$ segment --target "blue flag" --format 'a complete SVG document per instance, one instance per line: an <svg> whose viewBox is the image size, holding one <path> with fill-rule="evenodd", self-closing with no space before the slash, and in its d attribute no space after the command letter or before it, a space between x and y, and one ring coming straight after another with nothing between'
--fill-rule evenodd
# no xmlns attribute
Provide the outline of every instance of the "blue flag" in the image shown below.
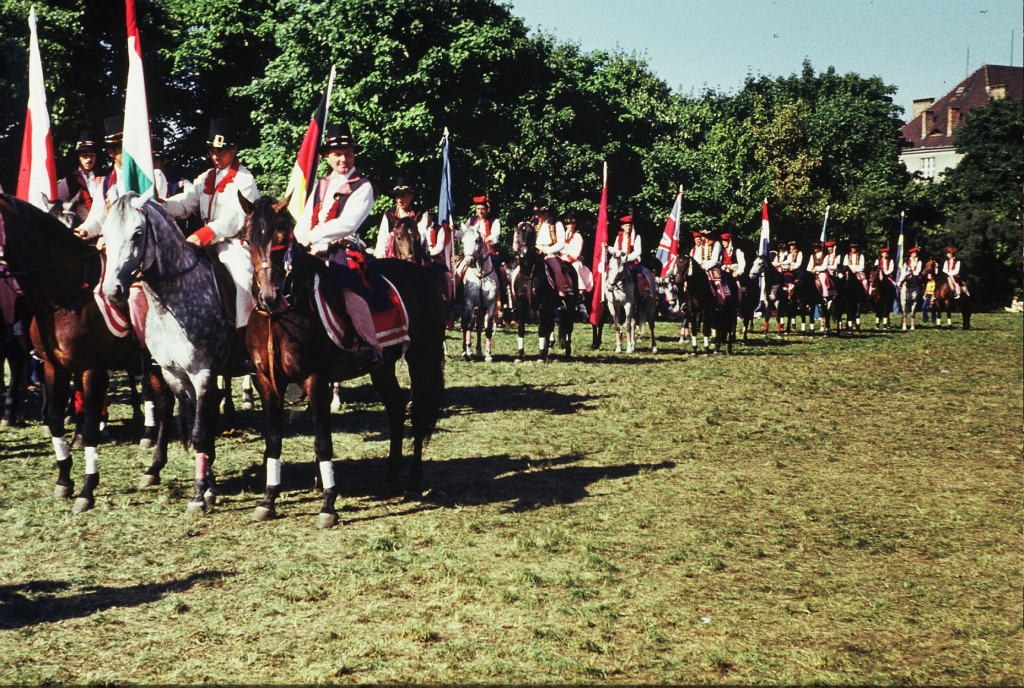
<svg viewBox="0 0 1024 688"><path fill-rule="evenodd" d="M448 139L449 135L447 128L445 128L443 137L441 142L442 148L442 175L440 189L440 194L438 208L438 223L450 227L454 227L454 222L452 193L451 170L449 156L449 143Z"/></svg>

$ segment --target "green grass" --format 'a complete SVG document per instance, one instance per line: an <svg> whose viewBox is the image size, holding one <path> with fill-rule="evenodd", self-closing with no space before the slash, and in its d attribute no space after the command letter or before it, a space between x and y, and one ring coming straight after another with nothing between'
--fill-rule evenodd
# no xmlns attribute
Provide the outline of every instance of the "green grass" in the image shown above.
<svg viewBox="0 0 1024 688"><path fill-rule="evenodd" d="M448 361L448 408L427 451L427 495L417 503L383 497L384 414L371 388L360 380L346 385L346 409L334 417L342 526L329 532L314 530L318 496L301 488L311 477L312 446L307 417L298 410L290 418L280 519L259 525L248 521L262 491L260 412L239 412L242 430L219 436L217 465L224 495L216 510L197 520L184 516L192 475L191 457L175 446L161 486L142 491L133 487L148 458L132 446L123 403L111 407L120 441L100 449L102 478L95 511L77 516L51 496L55 472L50 442L34 427L0 431L0 537L8 549L0 564L0 683L186 682L651 683L1014 684L1024 683L1022 488L1024 329L1018 315L975 315L975 329L862 334L847 340L795 337L737 347L739 355L687 358L675 342L676 325L659 323L659 354L618 355L589 349L589 326L577 329L578 361L514 364L512 331L496 336L496 363ZM75 450L75 479L81 482L82 454Z"/></svg>

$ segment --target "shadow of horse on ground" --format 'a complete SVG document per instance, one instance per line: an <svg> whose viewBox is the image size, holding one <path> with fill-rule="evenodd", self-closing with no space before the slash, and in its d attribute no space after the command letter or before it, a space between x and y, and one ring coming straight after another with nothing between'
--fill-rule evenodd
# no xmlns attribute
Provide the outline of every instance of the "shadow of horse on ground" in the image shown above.
<svg viewBox="0 0 1024 688"><path fill-rule="evenodd" d="M66 597L57 594L72 587L70 582L48 580L0 586L0 629L14 629L84 617L115 607L130 607L156 602L169 593L184 592L201 582L225 578L236 574L222 571L204 571L180 580L174 580L162 583L148 583L125 587L87 586L79 593Z"/></svg>

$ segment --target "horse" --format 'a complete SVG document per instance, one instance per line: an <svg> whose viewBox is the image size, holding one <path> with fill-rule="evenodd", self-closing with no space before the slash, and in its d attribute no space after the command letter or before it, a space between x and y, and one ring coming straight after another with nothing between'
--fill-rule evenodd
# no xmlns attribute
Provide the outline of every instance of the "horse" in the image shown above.
<svg viewBox="0 0 1024 688"><path fill-rule="evenodd" d="M876 318L875 329L888 328L893 305L896 295L895 284L877 267L871 270L869 283L871 287L871 293L869 299L872 305Z"/></svg>
<svg viewBox="0 0 1024 688"><path fill-rule="evenodd" d="M234 319L224 308L216 274L221 269L207 253L189 244L175 222L161 205L131 192L119 197L110 207L103 226L108 261L101 284L104 296L113 304L126 303L132 282L140 281L149 305L145 321L147 346L153 359L161 368L165 382L180 403L182 414L189 426L186 434L194 452L195 478L192 497L187 506L188 514L200 514L216 502L216 480L212 466L215 460L215 428L218 411L217 374L231 374L227 367L231 356L240 352Z"/></svg>
<svg viewBox="0 0 1024 688"><path fill-rule="evenodd" d="M486 348L483 356L487 363L492 362L492 340L498 293L497 261L492 258L488 246L473 226L467 226L463 232L464 257L462 262L465 272L462 281L463 294L461 319L464 345L463 360L472 361L472 329L475 323L477 336L476 353L477 358L481 357L481 337L485 330L486 340Z"/></svg>
<svg viewBox="0 0 1024 688"><path fill-rule="evenodd" d="M858 333L861 328L860 314L862 305L866 297L866 292L861 281L847 265L842 265L837 268L834 278L837 294L836 300L835 317L841 324L845 319L845 330L852 333L854 327Z"/></svg>
<svg viewBox="0 0 1024 688"><path fill-rule="evenodd" d="M785 314L788 310L788 292L784 289L782 273L778 270L770 260L763 256L758 255L754 258L747 276L747 295L755 297L754 311L760 306L764 322L763 333L767 335L769 331L771 315L774 311L776 318L776 330L779 334L783 334L782 326L785 319ZM744 314L744 334L753 327L753 311L750 311L749 321ZM762 278L765 282L762 294Z"/></svg>
<svg viewBox="0 0 1024 688"><path fill-rule="evenodd" d="M626 352L633 353L635 349L634 335L635 321L634 311L637 303L637 285L634 277L628 268L624 256L606 250L605 268L603 284L604 296L607 310L611 318L615 331L616 344L615 353L621 353L623 333L625 331L627 341Z"/></svg>
<svg viewBox="0 0 1024 688"><path fill-rule="evenodd" d="M65 415L72 376L82 379L84 412L82 432L86 460L85 479L71 509L77 514L95 506L95 489L99 483L98 453L100 416L111 370L130 370L139 361L140 347L132 336L118 337L109 331L92 292L101 278L102 264L99 252L71 232L63 223L39 209L9 195L0 193L0 238L11 272L17 279L35 316L29 334L33 346L42 358L44 394L44 423L49 431L57 460L58 476L54 493L56 498L65 499L74 496L74 482L71 478L72 458L69 444L64 435ZM166 423L157 423L157 447L143 480L152 483L159 482L159 472L166 463ZM159 376L149 371L158 406L164 407L163 386Z"/></svg>
<svg viewBox="0 0 1024 688"><path fill-rule="evenodd" d="M910 321L910 330L916 330L915 317L922 298L922 287L920 277L912 273L908 273L902 277L899 286L899 305L901 314L902 330L906 331L908 316Z"/></svg>
<svg viewBox="0 0 1024 688"><path fill-rule="evenodd" d="M531 222L519 222L515 231L516 262L517 268L513 276L512 289L518 331L516 361L521 362L525 357L525 330L533 312L537 312L538 330L538 361L548 362L550 349L554 335L556 310L560 310L558 339L566 360L572 359L571 341L576 315L576 294L560 296L549 280L545 261L536 248L536 228ZM570 266L570 283L578 289L578 281L575 269Z"/></svg>
<svg viewBox="0 0 1024 688"><path fill-rule="evenodd" d="M971 318L973 307L970 294L967 288L970 284L966 281L961 290L961 296L958 300L955 295L955 290L949 283L949 278L939 271L937 262L933 259L929 259L925 264L923 273L932 272L937 283L933 300L933 307L937 322L942 312L946 312L946 326L951 328L952 324L951 316L954 311L959 311L962 317L962 329L967 330L971 328Z"/></svg>
<svg viewBox="0 0 1024 688"><path fill-rule="evenodd" d="M823 322L822 333L827 336L831 330L832 323L836 323L838 335L840 327L837 311L836 296L830 295L826 297L821 294L817 277L809 271L802 271L795 278L796 282L793 292L793 296L796 306L794 310L801 319L801 332L806 332L806 318L811 317L810 331L813 335L815 324L813 317L814 309L818 308L820 318Z"/></svg>
<svg viewBox="0 0 1024 688"><path fill-rule="evenodd" d="M680 255L677 260L673 269L675 274L677 292L681 310L685 315L689 324L692 350L693 355L698 353L698 331L703 335L703 352L719 351L724 340L721 321L722 311L712 290L711 282L703 268L689 255ZM732 330L735 335L736 306L735 302L731 302ZM684 341L681 335L680 344Z"/></svg>
<svg viewBox="0 0 1024 688"><path fill-rule="evenodd" d="M423 241L414 217L405 217L399 219L391 231L389 255L397 259L423 265L424 257Z"/></svg>
<svg viewBox="0 0 1024 688"><path fill-rule="evenodd" d="M275 517L280 481L284 393L289 383L299 384L306 393L314 427L314 451L323 487L323 502L316 527L329 528L338 524L329 409L329 382L357 378L367 371L353 363L351 355L334 345L325 329L313 299L314 277L326 278L323 262L297 243L288 244L294 224L284 202L263 196L253 203L239 198L247 215L244 231L254 268L253 292L257 306L246 330L246 344L257 372L256 382L264 407L266 424L264 457L267 465L267 489L252 518L260 521ZM385 481L398 484L402 457L402 445L407 399L396 378L396 363L404 357L410 374L413 453L405 497L419 495L422 476L422 450L431 437L440 414L444 387L444 357L441 345L444 334L445 302L433 274L426 268L397 258L374 260L370 269L377 269L399 290L409 316L409 344L394 344L383 348L384 365L370 372L371 381L384 403L390 426L390 444ZM289 253L290 272L285 269L285 247Z"/></svg>

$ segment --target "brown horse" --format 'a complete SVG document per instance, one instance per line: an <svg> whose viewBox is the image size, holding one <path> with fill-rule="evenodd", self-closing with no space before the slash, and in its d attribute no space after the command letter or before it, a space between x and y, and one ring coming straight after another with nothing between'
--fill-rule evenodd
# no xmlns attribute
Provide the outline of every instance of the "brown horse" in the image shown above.
<svg viewBox="0 0 1024 688"><path fill-rule="evenodd" d="M925 262L922 275L930 273L934 276L936 283L935 293L933 298L932 307L936 317L936 325L942 312L946 312L946 327L952 327L951 313L958 311L962 317L962 329L967 330L971 328L971 316L973 311L970 294L967 289L969 282L965 280L964 287L961 291L961 297L957 299L953 288L949 283L949 279L945 274L940 272L938 264L934 259L930 259Z"/></svg>
<svg viewBox="0 0 1024 688"><path fill-rule="evenodd" d="M99 428L101 409L111 370L128 370L137 364L140 354L139 345L132 336L120 338L111 333L105 323L92 292L101 278L102 265L99 253L72 233L68 227L53 217L29 204L6 194L0 194L0 238L11 272L18 281L35 315L30 331L31 343L43 359L43 378L45 390L44 421L51 434L58 467L55 497L68 498L74 494L70 445L64 435L64 412L67 406L72 376L80 376L83 385L84 411L82 430L86 461L85 480L72 508L77 513L93 508L95 502L94 491L99 482L98 460ZM144 478L149 485L159 482L159 472L167 460L166 416L173 412L170 403L164 403L163 383L159 376L151 373L151 383L165 417L158 423L158 441L152 464Z"/></svg>
<svg viewBox="0 0 1024 688"><path fill-rule="evenodd" d="M240 199L247 214L245 233L254 267L253 291L258 306L247 327L246 344L256 369L256 385L261 396L266 420L267 485L265 495L253 516L256 521L275 517L280 483L284 391L289 383L299 384L305 391L314 422L314 449L324 490L317 528L329 528L338 524L329 411L330 401L329 382L356 378L368 372L354 363L351 354L336 347L325 331L313 299L314 277L327 278L321 261L290 240L293 222L284 204L262 196L253 203ZM413 430L413 456L405 494L410 498L420 493L422 450L434 430L440 413L444 386L442 342L443 332L443 300L432 275L424 267L393 259L380 259L372 263L398 290L409 312L409 344L384 347L384 365L370 372L372 383L382 398L390 424L390 445L385 482L399 483L407 398L396 377L396 364L404 355L411 383L411 414Z"/></svg>

